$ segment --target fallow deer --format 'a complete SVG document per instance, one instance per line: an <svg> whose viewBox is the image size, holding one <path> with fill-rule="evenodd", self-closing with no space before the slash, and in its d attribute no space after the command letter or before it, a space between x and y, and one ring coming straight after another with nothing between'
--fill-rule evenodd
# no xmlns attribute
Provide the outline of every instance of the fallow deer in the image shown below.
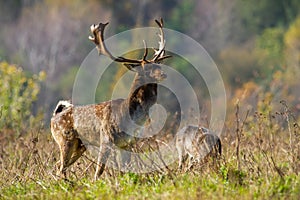
<svg viewBox="0 0 300 200"><path fill-rule="evenodd" d="M115 145L121 148L124 148L136 143L137 139L129 132L134 132L132 124L136 124L143 125L143 123L149 120L149 108L156 103L158 83L166 78L166 74L163 72L159 63L170 56L165 56L165 44L163 28L163 20L159 21L155 20L159 27L160 31L159 38L160 36L159 48L155 51L152 59L147 59L148 50L145 46L145 51L142 59L138 60L121 57L114 57L108 50L104 42L104 30L108 23L105 24L91 25L91 31L93 35L88 38L95 43L99 53L112 59L113 61L122 63L130 70L136 73L128 98L124 99L118 99L91 105L78 106L62 102L58 104L51 119L51 132L60 149L60 160L61 164L60 171L66 178L66 169L76 161L86 150L96 152L98 156L95 180L103 173L108 157L111 152L111 146Z"/></svg>
<svg viewBox="0 0 300 200"><path fill-rule="evenodd" d="M188 165L187 170L195 163L199 163L204 161L209 156L217 158L221 155L222 151L222 147L220 138L214 133L208 129L200 126L194 126L190 125L183 128L177 133L176 138L176 148L178 152L178 167L181 171L183 162L188 161Z"/></svg>

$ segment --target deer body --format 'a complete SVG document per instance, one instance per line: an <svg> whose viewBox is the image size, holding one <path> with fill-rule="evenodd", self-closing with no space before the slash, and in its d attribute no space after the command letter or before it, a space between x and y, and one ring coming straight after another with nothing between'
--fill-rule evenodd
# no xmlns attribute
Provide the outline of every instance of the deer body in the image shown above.
<svg viewBox="0 0 300 200"><path fill-rule="evenodd" d="M176 147L178 154L178 169L182 169L183 162L188 161L188 170L194 163L198 163L204 161L206 157L211 156L216 157L221 155L221 141L218 136L209 130L203 127L189 125L181 129L176 136Z"/></svg>
<svg viewBox="0 0 300 200"><path fill-rule="evenodd" d="M98 151L101 165L101 169L97 169L97 176L103 173L105 163L110 153L110 150L112 143L120 148L124 148L128 147L137 141L138 138L131 136L140 130L131 130L133 124L143 125L149 118L149 109L155 104L157 96L157 83L149 83L145 84L146 78L138 74L137 74L129 96L127 99L118 99L100 103L99 104L79 106L69 105L65 107L68 107L60 112L56 109L51 120L51 130L55 139L65 135L69 137L72 135L71 139L76 138L82 146L72 149L75 151L80 153L69 154L61 155L61 171L64 173L67 167L76 161L86 149L90 151L94 154ZM64 150L61 148L61 152L68 152L68 148ZM65 146L62 138L61 146ZM140 83L142 86L138 87Z"/></svg>
<svg viewBox="0 0 300 200"><path fill-rule="evenodd" d="M116 58L111 55L104 43L103 32L106 24L99 24L98 26L92 25L91 30L94 36L90 38L96 45L99 53L106 55L117 62L122 62L129 69L136 73L128 98L124 99L117 99L92 105L76 106L63 101L58 103L51 119L51 132L60 149L61 165L60 172L66 177L66 169L71 165L87 150L98 154L97 168L95 175L95 179L102 174L107 160L111 152L112 144L121 148L125 148L137 142L138 138L134 137L140 126L149 120L149 110L155 103L157 99L157 83L167 77L157 63L169 56L164 56L164 45L159 45L163 47L158 50L152 60L146 60L148 50L146 47L144 56L142 60L134 60L121 57ZM157 22L160 27L162 36L162 22ZM160 44L164 44L163 36Z"/></svg>

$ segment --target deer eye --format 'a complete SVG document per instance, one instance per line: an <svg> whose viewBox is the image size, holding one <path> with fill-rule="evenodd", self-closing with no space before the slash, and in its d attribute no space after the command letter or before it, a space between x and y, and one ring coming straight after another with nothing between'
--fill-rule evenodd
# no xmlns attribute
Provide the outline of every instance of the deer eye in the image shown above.
<svg viewBox="0 0 300 200"><path fill-rule="evenodd" d="M65 131L64 132L65 135L70 135L71 133L71 131L69 130Z"/></svg>

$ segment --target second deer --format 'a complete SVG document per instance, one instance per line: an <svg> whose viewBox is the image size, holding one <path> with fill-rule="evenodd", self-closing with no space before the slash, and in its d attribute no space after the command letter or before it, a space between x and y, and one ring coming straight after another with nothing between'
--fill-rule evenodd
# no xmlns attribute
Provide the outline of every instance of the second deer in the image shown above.
<svg viewBox="0 0 300 200"><path fill-rule="evenodd" d="M178 163L179 163L178 167L181 171L181 169L186 160L188 165L186 169L190 169L194 164L200 163L205 161L209 156L213 158L217 158L221 155L222 151L222 147L220 138L213 132L206 128L200 126L196 126L188 125L179 131L176 136L176 148L178 152Z"/></svg>

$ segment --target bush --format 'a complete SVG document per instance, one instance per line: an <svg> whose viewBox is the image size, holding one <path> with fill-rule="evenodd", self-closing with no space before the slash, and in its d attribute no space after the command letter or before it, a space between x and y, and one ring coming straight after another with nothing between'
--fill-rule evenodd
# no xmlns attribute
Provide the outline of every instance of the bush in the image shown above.
<svg viewBox="0 0 300 200"><path fill-rule="evenodd" d="M20 131L23 127L24 129L29 122L29 119L33 117L31 110L33 103L37 100L38 94L40 90L40 84L45 78L45 73L40 71L39 75L33 75L32 77L28 77L24 71L19 67L15 65L11 65L5 62L1 62L0 65L0 119L0 130L4 129L15 129L15 131Z"/></svg>

